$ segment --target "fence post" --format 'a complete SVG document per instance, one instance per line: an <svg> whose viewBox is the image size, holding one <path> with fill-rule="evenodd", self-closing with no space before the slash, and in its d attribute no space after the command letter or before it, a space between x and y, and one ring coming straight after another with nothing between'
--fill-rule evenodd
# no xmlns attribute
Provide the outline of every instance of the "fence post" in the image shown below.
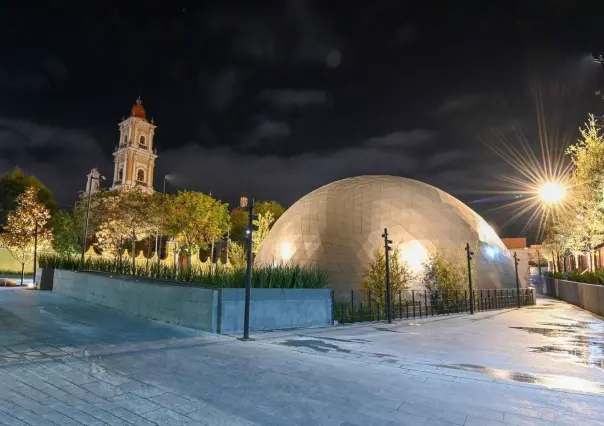
<svg viewBox="0 0 604 426"><path fill-rule="evenodd" d="M519 282L518 269L518 265L519 261L516 252L514 252L514 257L513 255L515 267L516 288L517 296L517 307L519 308L521 307L520 302L520 289Z"/></svg>
<svg viewBox="0 0 604 426"><path fill-rule="evenodd" d="M415 318L415 290L412 290L412 295L413 311L413 318Z"/></svg>
<svg viewBox="0 0 604 426"><path fill-rule="evenodd" d="M464 297L465 311L463 311L467 313L468 311L467 294L467 290L464 290Z"/></svg>
<svg viewBox="0 0 604 426"><path fill-rule="evenodd" d="M399 316L401 320L402 318L402 303L401 290L399 290Z"/></svg>
<svg viewBox="0 0 604 426"><path fill-rule="evenodd" d="M428 311L427 296L427 292L428 291L424 290L424 299L426 314L426 318L428 315Z"/></svg>
<svg viewBox="0 0 604 426"><path fill-rule="evenodd" d="M332 288L330 292L331 300L331 322L333 326L335 323L335 307L334 292ZM222 290L221 293L219 294L222 294Z"/></svg>
<svg viewBox="0 0 604 426"><path fill-rule="evenodd" d="M487 289L487 310L492 310L491 302L490 289Z"/></svg>
<svg viewBox="0 0 604 426"><path fill-rule="evenodd" d="M372 310L371 291L371 290L368 291L369 303L369 320L370 322L373 321Z"/></svg>
<svg viewBox="0 0 604 426"><path fill-rule="evenodd" d="M351 290L351 322L354 322L354 290Z"/></svg>
<svg viewBox="0 0 604 426"><path fill-rule="evenodd" d="M360 322L363 322L364 318L363 311L363 305L361 301L360 304Z"/></svg>

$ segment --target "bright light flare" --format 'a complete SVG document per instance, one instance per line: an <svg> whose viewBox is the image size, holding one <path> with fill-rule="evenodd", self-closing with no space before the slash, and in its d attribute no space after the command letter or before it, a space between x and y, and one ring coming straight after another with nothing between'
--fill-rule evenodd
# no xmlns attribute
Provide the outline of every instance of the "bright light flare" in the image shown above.
<svg viewBox="0 0 604 426"><path fill-rule="evenodd" d="M542 202L546 204L557 204L561 202L565 197L567 193L567 189L562 183L558 182L547 182L543 184L539 190L539 195Z"/></svg>

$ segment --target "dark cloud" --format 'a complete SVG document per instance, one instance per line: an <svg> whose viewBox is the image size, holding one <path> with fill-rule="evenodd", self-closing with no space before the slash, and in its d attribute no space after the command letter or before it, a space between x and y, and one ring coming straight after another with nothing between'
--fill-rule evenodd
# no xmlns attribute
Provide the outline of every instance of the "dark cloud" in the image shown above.
<svg viewBox="0 0 604 426"><path fill-rule="evenodd" d="M373 147L380 148L415 147L424 145L433 141L437 135L437 132L431 130L419 129L415 129L408 131L401 131L395 132L379 137L373 137L367 140L366 144Z"/></svg>
<svg viewBox="0 0 604 426"><path fill-rule="evenodd" d="M183 180L200 189L204 188L207 182L212 182L212 192L221 197L233 199L243 190L259 198L274 198L286 203L292 203L306 193L322 185L341 178L364 174L390 174L410 176L417 171L418 159L411 156L402 150L379 149L368 142L360 146L345 148L329 152L312 152L286 157L248 153L241 153L228 148L207 149L197 145L190 145L181 149L167 151L160 156L162 168L175 171L183 176ZM198 167L202 158L204 167Z"/></svg>
<svg viewBox="0 0 604 426"><path fill-rule="evenodd" d="M240 81L242 77L242 73L234 68L227 68L218 73L210 74L204 70L199 74L199 83L205 95L206 100L206 104L210 109L219 111L229 107L232 101L236 98L240 91Z"/></svg>
<svg viewBox="0 0 604 426"><path fill-rule="evenodd" d="M271 140L285 138L291 135L292 130L288 124L284 122L269 120L264 120L257 127L253 129L251 133L241 145L241 148L246 149L257 147L263 140Z"/></svg>
<svg viewBox="0 0 604 426"><path fill-rule="evenodd" d="M4 118L0 118L0 153L9 153L0 156L0 174L10 171L16 167L20 167L27 173L35 175L52 189L59 201L71 201L75 199L79 190L84 190L86 175L94 166L100 168L111 182L113 170L111 161L98 142L87 132L83 130L39 125L26 120L16 120Z"/></svg>
<svg viewBox="0 0 604 426"><path fill-rule="evenodd" d="M270 103L278 108L285 109L295 107L303 107L311 105L319 105L327 103L327 92L322 90L308 90L286 89L264 89L259 95L259 99Z"/></svg>
<svg viewBox="0 0 604 426"><path fill-rule="evenodd" d="M436 115L444 115L455 112L462 112L465 110L475 107L478 103L482 101L485 95L479 94L467 94L458 97L452 98L447 99L440 104L436 110Z"/></svg>

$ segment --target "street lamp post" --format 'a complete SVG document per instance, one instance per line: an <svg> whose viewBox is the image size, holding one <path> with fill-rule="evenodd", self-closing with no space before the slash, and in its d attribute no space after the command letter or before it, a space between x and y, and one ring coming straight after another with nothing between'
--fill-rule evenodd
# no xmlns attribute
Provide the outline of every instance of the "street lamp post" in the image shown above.
<svg viewBox="0 0 604 426"><path fill-rule="evenodd" d="M88 185L88 194L87 207L86 211L84 228L83 233L82 249L81 254L81 265L84 265L85 257L87 234L89 222L89 217L91 201L93 182L93 180L97 180L100 184L100 179L105 180L105 177L101 175L95 176L91 171L90 178Z"/></svg>
<svg viewBox="0 0 604 426"><path fill-rule="evenodd" d="M514 252L514 254L513 259L514 257L515 271L516 284L517 294L517 307L519 308L521 307L520 302L520 287L519 283L518 266L519 261L516 252Z"/></svg>
<svg viewBox="0 0 604 426"><path fill-rule="evenodd" d="M158 273L159 271L161 257L159 251L162 241L162 235L160 235L160 231L159 229L156 235L155 252L157 257L157 261ZM161 223L160 228L164 228L163 227L165 208L165 202L166 184L166 180L169 175L164 175L163 183L162 202L162 210Z"/></svg>
<svg viewBox="0 0 604 426"><path fill-rule="evenodd" d="M244 317L244 327L243 340L249 340L250 307L251 295L251 280L253 256L252 250L253 244L253 233L257 228L253 221L258 219L254 214L254 208L255 200L252 198L248 208L248 226L246 231L247 237L247 263L245 283L245 294Z"/></svg>
<svg viewBox="0 0 604 426"><path fill-rule="evenodd" d="M35 228L34 241L34 248L33 269L33 280L35 286L36 275L37 269L37 256L38 236L38 223L36 218ZM21 281L21 285L23 285L23 281Z"/></svg>
<svg viewBox="0 0 604 426"><path fill-rule="evenodd" d="M390 245L392 241L388 239L388 233L387 228L384 228L384 233L381 235L384 239L385 255L386 277L386 309L387 321L389 324L392 323L391 283L390 282L390 274L389 253L392 249ZM414 313L415 311L415 305L414 307Z"/></svg>
<svg viewBox="0 0 604 426"><path fill-rule="evenodd" d="M473 254L474 254L471 248L469 243L467 243L465 249L467 253L468 276L468 280L470 297L470 314L474 315L474 296L472 280L471 267L471 262Z"/></svg>

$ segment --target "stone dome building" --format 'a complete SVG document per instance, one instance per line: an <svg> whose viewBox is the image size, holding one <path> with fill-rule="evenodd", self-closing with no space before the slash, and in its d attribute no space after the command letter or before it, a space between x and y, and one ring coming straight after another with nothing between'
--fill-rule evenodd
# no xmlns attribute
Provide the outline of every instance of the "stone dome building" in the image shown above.
<svg viewBox="0 0 604 426"><path fill-rule="evenodd" d="M421 274L426 257L434 250L460 253L468 242L475 248L476 275L474 281L478 288L515 288L515 276L513 258L492 228L475 212L454 197L432 186L415 180L393 176L361 176L340 180L324 186L304 196L286 211L275 224L262 244L255 260L256 264L273 264L288 263L317 266L330 272L330 286L337 292L361 288L362 276L373 256L374 247L383 246L382 232L386 227L394 244L401 244L401 255L415 272ZM419 282L413 287L423 288Z"/></svg>

